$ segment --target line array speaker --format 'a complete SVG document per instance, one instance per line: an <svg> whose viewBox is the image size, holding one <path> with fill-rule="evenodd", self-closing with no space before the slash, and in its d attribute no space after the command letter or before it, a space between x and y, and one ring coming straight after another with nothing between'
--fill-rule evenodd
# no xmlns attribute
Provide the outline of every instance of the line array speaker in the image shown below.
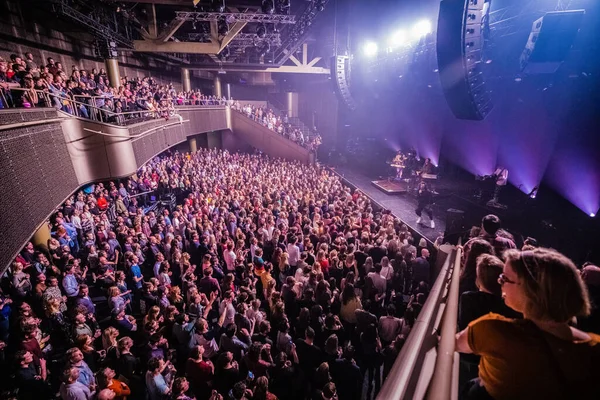
<svg viewBox="0 0 600 400"><path fill-rule="evenodd" d="M332 80L334 81L336 92L340 98L350 110L354 110L357 108L357 104L350 91L351 68L350 64L350 60L348 56L332 56L331 67Z"/></svg>
<svg viewBox="0 0 600 400"><path fill-rule="evenodd" d="M529 37L528 42L520 58L520 62L521 70L527 74L546 73L553 73L557 71L560 66L565 60L574 42L585 14L585 10L571 10L565 11L550 12L533 23L532 30Z"/></svg>
<svg viewBox="0 0 600 400"><path fill-rule="evenodd" d="M453 114L459 119L472 120L484 120L493 107L490 92L486 85L483 70L482 56L485 40L489 27L489 1L481 0L443 0L440 4L437 38L437 54L440 79L446 100Z"/></svg>

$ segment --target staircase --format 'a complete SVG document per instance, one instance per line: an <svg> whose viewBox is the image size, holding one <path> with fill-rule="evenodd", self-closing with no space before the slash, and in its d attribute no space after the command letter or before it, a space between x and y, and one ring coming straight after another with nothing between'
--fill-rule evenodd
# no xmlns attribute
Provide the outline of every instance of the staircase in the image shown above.
<svg viewBox="0 0 600 400"><path fill-rule="evenodd" d="M305 139L310 140L315 136L313 131L307 126L297 117L288 117L288 122L292 127L301 131ZM274 113L278 116L284 117L285 113L280 110L273 102L269 101L267 103L267 108L271 109Z"/></svg>

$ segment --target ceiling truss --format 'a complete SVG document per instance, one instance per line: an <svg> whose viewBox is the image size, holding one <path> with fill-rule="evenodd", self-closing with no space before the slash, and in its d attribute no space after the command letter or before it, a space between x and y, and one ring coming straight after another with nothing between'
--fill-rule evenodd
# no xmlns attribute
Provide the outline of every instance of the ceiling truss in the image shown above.
<svg viewBox="0 0 600 400"><path fill-rule="evenodd" d="M217 21L223 18L229 23L237 22L275 24L295 24L297 18L293 15L272 14L256 13L249 13L231 12L227 13L209 12L191 12L177 11L174 19L192 22L204 22Z"/></svg>

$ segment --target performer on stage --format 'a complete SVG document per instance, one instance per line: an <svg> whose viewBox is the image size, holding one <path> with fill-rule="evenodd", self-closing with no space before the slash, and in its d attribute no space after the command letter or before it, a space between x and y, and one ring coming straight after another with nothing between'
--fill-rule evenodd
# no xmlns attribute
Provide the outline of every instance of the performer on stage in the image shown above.
<svg viewBox="0 0 600 400"><path fill-rule="evenodd" d="M435 172L435 167L431 162L430 158L426 158L424 163L421 169L421 173L424 174L434 174Z"/></svg>
<svg viewBox="0 0 600 400"><path fill-rule="evenodd" d="M499 195L501 190L507 185L508 179L508 169L505 168L499 165L496 169L492 176L496 179L496 184L493 197L489 203L499 204Z"/></svg>
<svg viewBox="0 0 600 400"><path fill-rule="evenodd" d="M433 218L433 214L431 206L433 202L433 194L430 190L426 182L421 181L418 187L417 197L418 201L418 206L415 211L418 217L416 223L419 224L422 222L422 212L425 211L430 219L430 226L432 229L436 227Z"/></svg>

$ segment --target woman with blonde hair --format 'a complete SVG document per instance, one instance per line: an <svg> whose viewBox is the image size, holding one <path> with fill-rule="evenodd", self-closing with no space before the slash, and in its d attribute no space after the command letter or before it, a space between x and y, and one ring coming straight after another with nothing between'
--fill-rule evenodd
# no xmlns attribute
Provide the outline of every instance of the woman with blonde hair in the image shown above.
<svg viewBox="0 0 600 400"><path fill-rule="evenodd" d="M111 312L117 309L125 309L125 306L129 304L131 300L125 300L124 296L127 296L130 292L130 290L122 293L117 286L111 286L108 290L108 301L110 308Z"/></svg>
<svg viewBox="0 0 600 400"><path fill-rule="evenodd" d="M50 298L45 301L45 309L49 324L50 340L53 348L57 350L64 349L69 343L70 331L70 327L64 315L60 310L61 306L61 300L57 298Z"/></svg>
<svg viewBox="0 0 600 400"><path fill-rule="evenodd" d="M154 321L160 322L159 323L163 321L163 316L162 318L160 307L156 306L152 306L144 317L143 323L143 327L150 323Z"/></svg>
<svg viewBox="0 0 600 400"><path fill-rule="evenodd" d="M184 313L186 306L184 299L182 295L181 288L178 286L172 286L169 291L168 298L171 304L171 305L175 306L180 313Z"/></svg>
<svg viewBox="0 0 600 400"><path fill-rule="evenodd" d="M523 399L537 398L552 399L597 399L600 392L600 371L597 367L600 363L600 336L582 331L571 325L575 317L590 315L589 295L577 269L571 260L554 250L539 248L532 251L509 250L504 253L506 260L502 273L498 279L506 305L523 314L523 320L506 318L496 314L490 313L470 323L466 329L457 334L456 347L459 352L480 355L479 377L471 381L464 391L466 398Z"/></svg>
<svg viewBox="0 0 600 400"><path fill-rule="evenodd" d="M113 327L108 327L103 331L101 339L102 343L102 347L105 354L105 364L112 368L116 366L116 364L118 357L118 344L117 339L119 335L119 331Z"/></svg>

